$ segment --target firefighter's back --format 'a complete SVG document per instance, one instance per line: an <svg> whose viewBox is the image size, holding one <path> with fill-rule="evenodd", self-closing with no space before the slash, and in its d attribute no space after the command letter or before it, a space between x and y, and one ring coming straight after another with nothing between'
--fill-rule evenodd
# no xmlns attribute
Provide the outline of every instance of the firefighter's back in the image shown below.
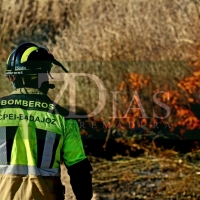
<svg viewBox="0 0 200 200"><path fill-rule="evenodd" d="M60 180L60 175L61 149L63 141L63 135L65 127L65 117L59 113L55 113L54 103L45 95L32 93L36 93L36 89L29 89L28 94L22 94L26 91L15 90L15 91L10 95L0 99L0 178L0 190L1 198L6 200L11 199L63 199L63 190Z"/></svg>

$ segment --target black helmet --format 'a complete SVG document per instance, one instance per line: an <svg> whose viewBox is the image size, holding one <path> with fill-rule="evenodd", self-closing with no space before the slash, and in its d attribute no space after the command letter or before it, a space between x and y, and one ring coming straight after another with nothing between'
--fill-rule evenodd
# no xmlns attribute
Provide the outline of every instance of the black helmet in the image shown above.
<svg viewBox="0 0 200 200"><path fill-rule="evenodd" d="M60 66L66 73L68 72L61 63L56 60L55 59L53 55L47 49L43 47L39 47L32 43L28 43L28 42L20 45L12 52L8 58L6 66L6 75L34 75L40 73L45 73L45 72L49 73L53 63L54 64Z"/></svg>

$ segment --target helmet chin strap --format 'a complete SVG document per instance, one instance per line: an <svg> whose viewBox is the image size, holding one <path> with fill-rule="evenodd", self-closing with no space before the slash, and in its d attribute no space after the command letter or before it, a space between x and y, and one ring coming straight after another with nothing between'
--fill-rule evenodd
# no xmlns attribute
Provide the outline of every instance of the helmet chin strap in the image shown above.
<svg viewBox="0 0 200 200"><path fill-rule="evenodd" d="M8 78L12 85L15 91L17 88L23 87L23 82L22 78L20 79L14 76L15 75L11 75L9 76L8 77Z"/></svg>
<svg viewBox="0 0 200 200"><path fill-rule="evenodd" d="M16 84L13 82L11 82L12 85L15 91L17 89Z"/></svg>

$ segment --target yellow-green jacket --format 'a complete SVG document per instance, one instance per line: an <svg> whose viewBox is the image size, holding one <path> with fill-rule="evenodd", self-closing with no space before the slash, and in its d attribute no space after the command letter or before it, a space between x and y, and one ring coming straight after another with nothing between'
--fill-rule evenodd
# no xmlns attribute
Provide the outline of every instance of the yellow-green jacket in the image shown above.
<svg viewBox="0 0 200 200"><path fill-rule="evenodd" d="M37 89L25 88L19 88L10 95L0 99L0 196L1 200L23 200L35 199L42 200L42 199L55 200L64 199L63 194L63 188L60 179L60 165L63 161L71 175L71 181L74 192L79 200L80 199L79 194L81 191L80 186L76 185L78 181L75 174L80 169L82 175L86 168L86 175L91 169L87 169L86 165L89 165L84 151L78 125L75 120L67 118L69 112L56 104L46 95L41 92ZM91 184L88 180L88 187L91 191Z"/></svg>

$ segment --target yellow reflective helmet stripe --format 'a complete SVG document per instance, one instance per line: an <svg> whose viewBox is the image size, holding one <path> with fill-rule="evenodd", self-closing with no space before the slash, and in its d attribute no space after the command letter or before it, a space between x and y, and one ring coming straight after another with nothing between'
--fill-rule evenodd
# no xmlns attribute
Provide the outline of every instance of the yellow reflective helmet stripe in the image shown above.
<svg viewBox="0 0 200 200"><path fill-rule="evenodd" d="M34 51L38 49L38 47L34 47L36 46L32 47L31 47L26 50L23 54L21 58L20 64L21 63L22 63L26 62L30 54Z"/></svg>

